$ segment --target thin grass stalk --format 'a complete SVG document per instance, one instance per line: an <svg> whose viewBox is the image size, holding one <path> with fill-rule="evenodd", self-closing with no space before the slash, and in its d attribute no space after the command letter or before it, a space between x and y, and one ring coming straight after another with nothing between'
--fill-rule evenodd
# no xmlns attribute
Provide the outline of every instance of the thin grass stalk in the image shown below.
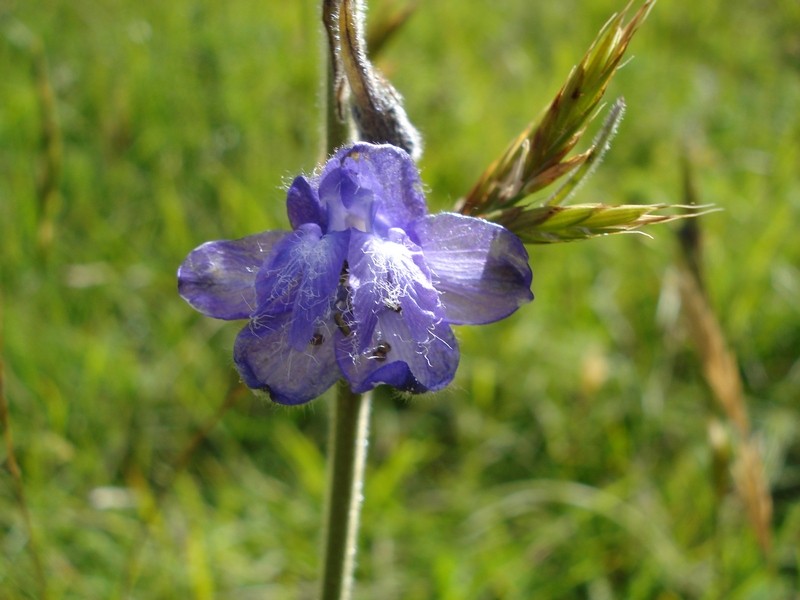
<svg viewBox="0 0 800 600"><path fill-rule="evenodd" d="M39 590L39 597L43 600L47 600L49 597L47 581L38 550L30 513L26 499L25 490L20 467L15 454L8 403L5 393L4 364L2 358L3 341L2 330L2 295L0 292L0 421L2 425L7 454L7 465L13 481L16 494L28 538L28 548L34 568Z"/></svg>
<svg viewBox="0 0 800 600"><path fill-rule="evenodd" d="M59 184L63 163L63 143L55 96L51 82L47 58L42 40L37 35L31 45L33 69L37 97L40 105L42 146L41 171L37 186L40 208L40 216L37 240L42 251L46 252L51 246L55 232L55 220L62 203Z"/></svg>
<svg viewBox="0 0 800 600"><path fill-rule="evenodd" d="M135 574L139 565L140 554L149 536L150 526L156 519L164 500L174 485L178 475L189 465L192 457L199 447L228 411L243 395L247 389L243 384L239 383L230 390L222 403L211 417L207 419L173 462L169 470L169 477L162 483L157 483L155 494L142 512L140 520L140 530L135 543L130 547L122 576L118 594L114 597L123 598L129 598L135 581Z"/></svg>
<svg viewBox="0 0 800 600"><path fill-rule="evenodd" d="M245 393L248 388L243 383L239 383L230 390L222 404L218 407L214 414L205 421L178 457L173 462L169 478L158 491L156 497L159 504L163 497L172 487L178 474L185 469L190 462L192 457L200 446L228 411Z"/></svg>
<svg viewBox="0 0 800 600"><path fill-rule="evenodd" d="M323 539L324 547L323 571L320 590L320 600L350 600L357 545L357 536L368 441L368 431L371 402L371 394L356 394L351 391L348 382L341 380L338 385L337 396L330 422L330 432L328 457L329 465Z"/></svg>

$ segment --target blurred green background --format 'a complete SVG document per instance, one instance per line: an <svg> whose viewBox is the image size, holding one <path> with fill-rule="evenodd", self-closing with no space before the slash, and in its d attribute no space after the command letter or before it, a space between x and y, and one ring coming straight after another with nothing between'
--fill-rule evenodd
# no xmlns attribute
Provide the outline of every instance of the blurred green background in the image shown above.
<svg viewBox="0 0 800 600"><path fill-rule="evenodd" d="M684 200L681 159L689 155L699 199L725 209L703 218L706 289L742 371L745 396L774 504L771 549L762 549L741 495L727 473L737 455L736 435L710 392L676 299L677 226L652 227L654 239L632 235L530 249L536 300L502 323L458 330L463 357L455 382L446 392L407 400L380 389L375 399L355 597L359 599L799 599L800 483L800 6L796 0L677 0L658 4L628 49L632 59L611 83L607 98L626 97L628 114L604 164L579 195L578 202L677 203ZM315 596L329 396L297 410L280 409L237 389L230 348L240 325L203 318L176 295L175 268L201 242L286 226L283 185L292 175L312 170L320 155L320 33L317 2L266 0L5 0L0 6L0 237L6 395L34 538L52 598L306 599ZM423 0L411 20L389 41L378 62L405 97L408 113L427 139L421 166L432 210L446 210L554 95L604 23L625 0ZM5 448L0 453L0 599L39 598L39 583ZM177 471L181 453L228 396L230 407ZM377 21L393 4L375 0L368 19Z"/></svg>

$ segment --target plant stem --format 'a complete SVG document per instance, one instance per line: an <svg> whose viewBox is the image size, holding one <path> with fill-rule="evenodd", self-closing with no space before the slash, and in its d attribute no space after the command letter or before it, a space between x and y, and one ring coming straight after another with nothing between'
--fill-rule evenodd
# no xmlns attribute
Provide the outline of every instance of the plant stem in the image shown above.
<svg viewBox="0 0 800 600"><path fill-rule="evenodd" d="M369 416L371 403L371 394L353 394L347 381L341 380L338 385L337 399L330 419L328 489L326 504L323 539L324 547L323 571L320 596L321 600L350 600L355 560L365 461L367 452Z"/></svg>
<svg viewBox="0 0 800 600"><path fill-rule="evenodd" d="M320 600L350 600L357 543L357 538L367 446L371 394L353 394L347 381L341 379L338 384L337 397L329 422L328 479L323 530L323 555ZM337 58L335 54L337 41L334 19L338 2L334 0L323 0L323 22L328 40L330 53L326 60L325 85L326 102L324 127L325 137L324 147L326 157L332 154L336 149L350 141L349 125L339 119L336 80Z"/></svg>
<svg viewBox="0 0 800 600"><path fill-rule="evenodd" d="M325 138L325 159L329 156L338 148L350 142L350 135L348 123L339 120L334 77L334 69L332 60L328 60L327 68L326 87Z"/></svg>
<svg viewBox="0 0 800 600"><path fill-rule="evenodd" d="M328 49L326 54L324 79L325 99L324 132L325 136L323 161L337 149L351 141L350 128L346 118L343 122L339 117L339 102L337 86L339 82L336 77L342 77L341 62L338 55L339 38L338 27L338 14L341 0L322 0L322 21Z"/></svg>

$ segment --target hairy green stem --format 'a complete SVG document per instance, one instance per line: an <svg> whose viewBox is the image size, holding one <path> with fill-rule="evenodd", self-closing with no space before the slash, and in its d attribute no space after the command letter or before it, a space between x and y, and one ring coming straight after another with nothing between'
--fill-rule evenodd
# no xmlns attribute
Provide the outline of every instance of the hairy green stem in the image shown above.
<svg viewBox="0 0 800 600"><path fill-rule="evenodd" d="M328 80L330 84L326 86L327 90L326 105L326 121L325 125L326 131L326 153L328 156L340 147L350 142L349 127L348 123L341 121L338 115L336 92L333 82L333 70L330 64L328 68L329 73Z"/></svg>
<svg viewBox="0 0 800 600"><path fill-rule="evenodd" d="M323 555L320 594L321 600L350 600L357 545L357 538L367 446L371 394L353 394L347 381L340 379L337 389L337 397L329 422L328 479L323 528ZM349 123L340 120L338 90L339 61L337 56L338 36L334 18L338 8L338 0L323 0L323 19L330 54L327 58L325 87L326 101L324 130L325 134L325 156L329 156L338 148L350 141Z"/></svg>
<svg viewBox="0 0 800 600"><path fill-rule="evenodd" d="M328 487L323 534L324 554L320 599L325 600L350 600L357 545L357 538L364 472L368 441L368 430L371 401L371 394L353 394L347 381L341 380L338 385L337 397L330 421Z"/></svg>
<svg viewBox="0 0 800 600"><path fill-rule="evenodd" d="M341 114L340 104L343 100L340 96L344 91L340 84L343 80L341 62L338 55L339 39L338 26L336 22L338 15L340 0L322 0L322 19L328 50L325 62L325 115L324 130L325 136L323 161L337 149L351 141L350 128L346 115Z"/></svg>

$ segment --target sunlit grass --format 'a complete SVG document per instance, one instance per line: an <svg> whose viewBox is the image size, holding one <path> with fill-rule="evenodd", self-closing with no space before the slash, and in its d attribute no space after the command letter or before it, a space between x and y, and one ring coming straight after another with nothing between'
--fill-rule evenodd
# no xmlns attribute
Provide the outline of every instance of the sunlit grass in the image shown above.
<svg viewBox="0 0 800 600"><path fill-rule="evenodd" d="M700 200L726 209L702 219L706 290L739 364L753 428L759 437L775 505L772 552L765 557L728 473L731 456L709 442L709 422L717 418L734 446L735 436L705 383L699 358L677 314L667 272L680 256L670 225L649 232L655 237L623 236L530 250L536 300L504 323L458 330L463 359L453 387L431 397L401 399L384 390L376 395L356 590L358 599L789 598L797 594L800 517L800 238L795 231L800 220L800 8L788 0L772 3L677 0L658 3L628 49L635 58L614 77L608 96L624 96L629 109L609 155L575 202L614 204L683 202L682 156L690 155ZM0 247L6 393L27 502L52 598L310 598L317 578L327 399L298 410L277 409L246 393L237 399L179 474L170 468L237 383L230 351L238 328L196 315L176 294L175 270L186 253L201 242L285 226L283 182L314 167L319 155L321 45L316 3L241 0L116 3L51 0L15 3L0 20ZM384 48L379 65L405 97L408 114L427 139L422 172L433 210L450 209L506 145L549 102L609 16L624 6L613 0L551 2L428 0ZM0 474L0 598L36 598L38 582L4 449ZM42 107L30 39L41 40L64 146L52 243L42 244L38 191L46 167ZM158 506L157 494L175 478Z"/></svg>

